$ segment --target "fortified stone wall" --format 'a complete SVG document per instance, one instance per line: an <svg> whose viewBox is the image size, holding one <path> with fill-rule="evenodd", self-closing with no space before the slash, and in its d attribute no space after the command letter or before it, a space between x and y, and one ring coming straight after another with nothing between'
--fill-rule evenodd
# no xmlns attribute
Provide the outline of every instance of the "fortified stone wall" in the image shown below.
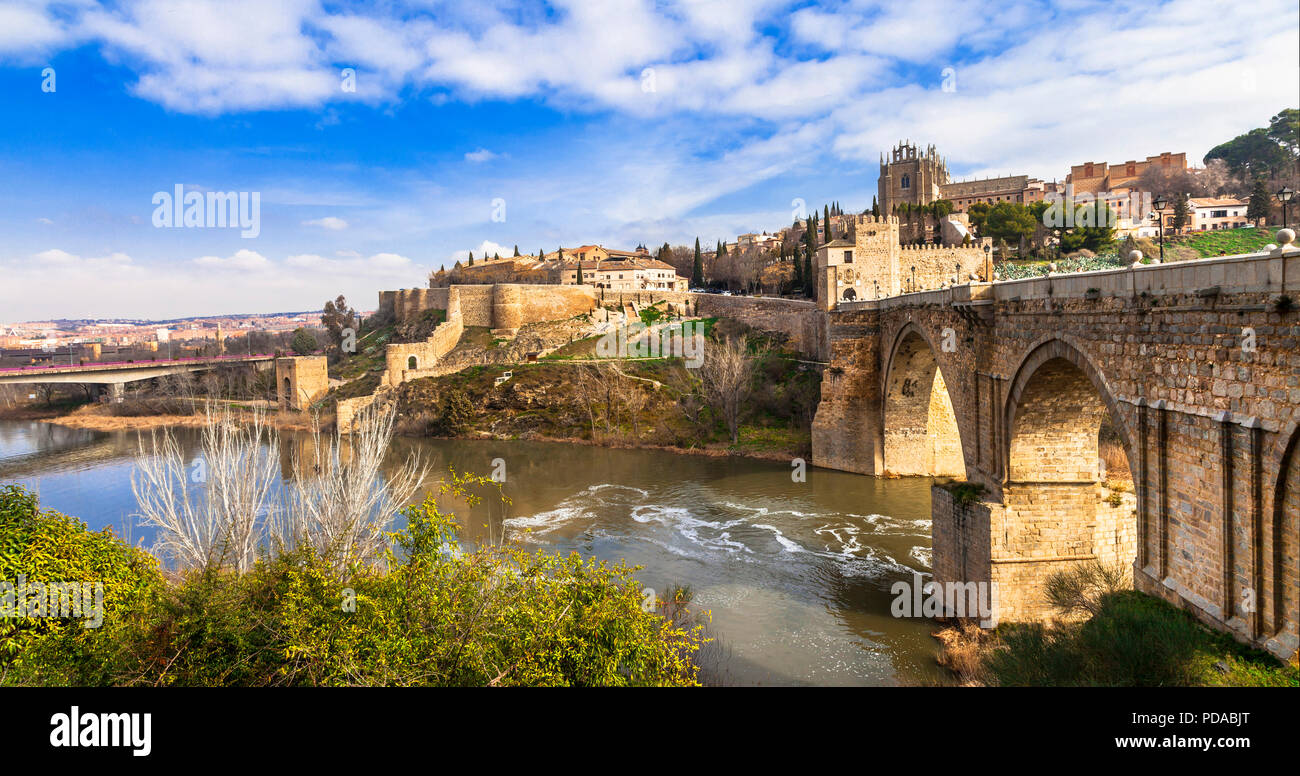
<svg viewBox="0 0 1300 776"><path fill-rule="evenodd" d="M985 276L986 255L982 248L954 246L950 247L923 245L921 246L901 246L898 261L902 284L905 288L915 278L914 290L936 289L951 284L951 278L956 275L962 285L973 277L985 281L991 279Z"/></svg>
<svg viewBox="0 0 1300 776"><path fill-rule="evenodd" d="M379 292L379 306L378 311L381 317L390 318L399 322L414 319L427 309L447 309L449 288L418 288Z"/></svg>

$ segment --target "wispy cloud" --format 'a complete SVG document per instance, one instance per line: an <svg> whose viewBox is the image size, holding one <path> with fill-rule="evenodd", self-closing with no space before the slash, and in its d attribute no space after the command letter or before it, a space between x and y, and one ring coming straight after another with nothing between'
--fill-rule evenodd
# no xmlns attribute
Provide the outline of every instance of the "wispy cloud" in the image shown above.
<svg viewBox="0 0 1300 776"><path fill-rule="evenodd" d="M330 216L322 218L304 221L302 225L319 227L327 230L336 231L347 229L349 224L346 220L337 217Z"/></svg>

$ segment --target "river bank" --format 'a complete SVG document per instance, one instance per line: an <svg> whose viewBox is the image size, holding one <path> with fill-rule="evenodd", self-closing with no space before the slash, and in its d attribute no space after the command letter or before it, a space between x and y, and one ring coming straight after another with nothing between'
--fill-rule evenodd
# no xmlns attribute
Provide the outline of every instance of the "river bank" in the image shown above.
<svg viewBox="0 0 1300 776"><path fill-rule="evenodd" d="M505 441L520 440L612 449L652 450L677 454L717 458L740 457L757 460L788 461L801 456L800 451L793 446L788 449L758 449L732 446L728 443L699 444L687 447L619 438L593 439L570 435L551 435L527 431L516 434L495 434L483 431L468 431L457 434L430 434L399 430L397 436L409 439L423 439L477 441ZM198 429L204 425L204 416L198 413L186 414L171 413L118 415L105 410L102 405L84 405L70 412L66 408L0 412L0 420L36 421L76 429L103 432L128 431L150 431L166 427ZM285 413L271 412L265 416L265 424L282 431L304 432L314 430L314 420L308 413L294 412ZM318 418L322 428L333 427L333 415L322 415ZM749 429L745 429L745 436L749 436Z"/></svg>

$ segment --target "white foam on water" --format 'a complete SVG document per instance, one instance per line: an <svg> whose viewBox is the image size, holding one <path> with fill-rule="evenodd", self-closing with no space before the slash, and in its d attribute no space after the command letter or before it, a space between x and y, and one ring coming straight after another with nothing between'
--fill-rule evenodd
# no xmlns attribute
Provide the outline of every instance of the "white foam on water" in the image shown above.
<svg viewBox="0 0 1300 776"><path fill-rule="evenodd" d="M601 483L589 487L564 499L555 508L531 515L511 517L503 521L506 527L522 531L528 529L535 534L550 532L562 525L580 517L594 518L593 505L607 505L621 500L626 501L629 494L635 494L640 498L647 498L649 491L631 486L611 483Z"/></svg>
<svg viewBox="0 0 1300 776"><path fill-rule="evenodd" d="M804 553L810 552L794 541L787 538L780 530L773 526L766 524L755 524L754 527L764 529L773 533L775 539L786 552L791 554Z"/></svg>
<svg viewBox="0 0 1300 776"><path fill-rule="evenodd" d="M729 553L752 553L751 549L741 542L732 539L729 531L725 530L746 523L743 519L718 522L713 522L696 518L689 509L682 507L674 507L650 504L638 506L632 510L631 517L638 523L658 523L675 531L690 543L701 548ZM701 532L716 532L716 536L704 536Z"/></svg>
<svg viewBox="0 0 1300 776"><path fill-rule="evenodd" d="M924 547L914 547L910 552L911 557L927 567L933 567L933 555L932 548Z"/></svg>

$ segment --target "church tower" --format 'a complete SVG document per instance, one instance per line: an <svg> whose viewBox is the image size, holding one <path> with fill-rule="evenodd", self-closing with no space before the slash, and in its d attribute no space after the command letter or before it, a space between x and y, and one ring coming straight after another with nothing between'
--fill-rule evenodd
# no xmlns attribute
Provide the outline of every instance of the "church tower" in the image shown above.
<svg viewBox="0 0 1300 776"><path fill-rule="evenodd" d="M921 151L909 141L902 141L892 149L887 158L882 153L878 183L878 202L882 215L892 215L894 206L899 204L926 205L940 198L940 186L950 182L945 160L938 156L934 144Z"/></svg>

